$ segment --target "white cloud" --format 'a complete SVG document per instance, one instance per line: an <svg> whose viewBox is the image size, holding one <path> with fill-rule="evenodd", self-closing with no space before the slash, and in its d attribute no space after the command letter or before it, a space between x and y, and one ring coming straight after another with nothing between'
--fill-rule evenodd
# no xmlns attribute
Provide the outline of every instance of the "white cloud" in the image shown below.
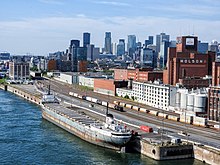
<svg viewBox="0 0 220 165"><path fill-rule="evenodd" d="M94 1L94 3L99 4L107 5L120 6L130 6L130 4L126 3L119 2L113 1Z"/></svg>
<svg viewBox="0 0 220 165"><path fill-rule="evenodd" d="M86 31L90 32L92 41L90 41L98 46L102 47L104 42L104 35L105 31L111 31L112 33L113 42L118 42L118 38L124 38L127 40L127 34L135 34L142 43L150 35L155 35L161 32L165 32L171 35L172 40L178 36L183 35L188 35L194 33L199 36L199 39L203 41L210 41L216 38L220 38L219 29L220 25L220 21L206 21L202 20L180 19L182 20L157 17L138 17L134 18L118 17L109 17L97 19L89 18L81 14L77 16L75 17L53 17L38 19L25 19L20 21L8 22L0 22L0 32L1 36L0 40L1 50L3 50L19 54L28 52L36 54L40 54L44 55L54 51L64 50L68 47L70 39L80 39L82 42L82 33Z"/></svg>
<svg viewBox="0 0 220 165"><path fill-rule="evenodd" d="M65 4L64 3L62 0L39 0L39 2L47 4L61 5Z"/></svg>
<svg viewBox="0 0 220 165"><path fill-rule="evenodd" d="M84 14L78 14L75 16L85 18L87 16Z"/></svg>

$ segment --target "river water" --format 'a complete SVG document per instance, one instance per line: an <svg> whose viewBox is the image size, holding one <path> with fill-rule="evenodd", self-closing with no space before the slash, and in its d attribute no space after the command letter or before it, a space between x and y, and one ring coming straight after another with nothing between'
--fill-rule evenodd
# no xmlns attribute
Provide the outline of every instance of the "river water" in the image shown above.
<svg viewBox="0 0 220 165"><path fill-rule="evenodd" d="M0 164L11 165L9 164L17 165L35 164L48 165L72 164L83 165L142 165L146 164L151 165L192 165L198 165L203 163L192 159L169 161L155 161L139 154L119 153L87 143L54 125L41 118L41 109L40 107L25 100L13 94L0 90Z"/></svg>

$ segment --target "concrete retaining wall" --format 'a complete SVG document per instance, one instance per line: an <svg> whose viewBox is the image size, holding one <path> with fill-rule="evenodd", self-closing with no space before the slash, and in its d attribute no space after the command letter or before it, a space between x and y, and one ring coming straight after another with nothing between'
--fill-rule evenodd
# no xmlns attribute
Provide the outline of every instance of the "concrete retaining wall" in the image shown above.
<svg viewBox="0 0 220 165"><path fill-rule="evenodd" d="M213 165L219 165L220 163L220 151L212 150L207 148L207 147L196 145L193 146L194 152L194 158L203 162L206 163Z"/></svg>
<svg viewBox="0 0 220 165"><path fill-rule="evenodd" d="M129 149L128 150L134 151L142 154L156 160L169 160L178 159L193 158L193 145L191 144L173 144L163 145L150 143L144 140L141 140L138 138L135 139L134 138L130 144L128 144Z"/></svg>
<svg viewBox="0 0 220 165"><path fill-rule="evenodd" d="M142 141L140 142L141 148L141 153L152 158L156 160L165 160L180 159L189 158L193 158L193 146L191 145L171 145L171 144L164 146L152 144L149 143L144 141Z"/></svg>
<svg viewBox="0 0 220 165"><path fill-rule="evenodd" d="M22 97L27 100L39 105L41 104L41 99L39 95L35 95L27 92L26 91L22 91L22 90L12 86L8 85L7 86L7 91L11 92L21 97ZM0 86L1 89L5 90L5 86L0 85L2 86Z"/></svg>

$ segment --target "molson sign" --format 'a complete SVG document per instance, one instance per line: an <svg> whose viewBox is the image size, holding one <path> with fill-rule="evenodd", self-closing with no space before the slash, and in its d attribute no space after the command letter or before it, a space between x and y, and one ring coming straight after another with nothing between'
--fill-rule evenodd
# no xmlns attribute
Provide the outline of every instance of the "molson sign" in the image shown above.
<svg viewBox="0 0 220 165"><path fill-rule="evenodd" d="M194 38L186 38L186 46L194 46Z"/></svg>
<svg viewBox="0 0 220 165"><path fill-rule="evenodd" d="M206 63L206 60L201 60L187 59L182 59L181 58L180 63L184 63L187 64L185 63L191 64L195 64L193 63L198 64L202 64Z"/></svg>
<svg viewBox="0 0 220 165"><path fill-rule="evenodd" d="M186 40L185 44L185 48L188 49L194 49L196 44L195 42L195 38L186 38L185 42Z"/></svg>

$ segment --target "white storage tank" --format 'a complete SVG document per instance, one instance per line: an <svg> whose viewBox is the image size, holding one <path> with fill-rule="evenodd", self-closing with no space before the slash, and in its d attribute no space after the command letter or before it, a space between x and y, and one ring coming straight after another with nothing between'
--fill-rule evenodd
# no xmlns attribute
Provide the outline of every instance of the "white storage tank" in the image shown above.
<svg viewBox="0 0 220 165"><path fill-rule="evenodd" d="M185 92L184 92L182 93L181 94L181 99L179 100L181 100L180 104L180 108L185 109L186 109L187 105L187 95L189 95Z"/></svg>
<svg viewBox="0 0 220 165"><path fill-rule="evenodd" d="M194 112L205 112L205 110L207 102L207 95L205 94L198 94L194 96Z"/></svg>
<svg viewBox="0 0 220 165"><path fill-rule="evenodd" d="M205 112L205 109L201 107L194 107L193 111L196 112Z"/></svg>
<svg viewBox="0 0 220 165"><path fill-rule="evenodd" d="M194 98L195 94L193 93L189 94L188 95L187 102L187 106L194 106Z"/></svg>
<svg viewBox="0 0 220 165"><path fill-rule="evenodd" d="M188 94L187 99L187 110L189 111L193 111L194 105L194 99L195 93L190 93L192 94Z"/></svg>
<svg viewBox="0 0 220 165"><path fill-rule="evenodd" d="M180 101L181 95L178 91L176 94L176 107L180 107Z"/></svg>
<svg viewBox="0 0 220 165"><path fill-rule="evenodd" d="M193 111L194 109L194 107L192 106L188 106L187 104L187 110L189 111Z"/></svg>

